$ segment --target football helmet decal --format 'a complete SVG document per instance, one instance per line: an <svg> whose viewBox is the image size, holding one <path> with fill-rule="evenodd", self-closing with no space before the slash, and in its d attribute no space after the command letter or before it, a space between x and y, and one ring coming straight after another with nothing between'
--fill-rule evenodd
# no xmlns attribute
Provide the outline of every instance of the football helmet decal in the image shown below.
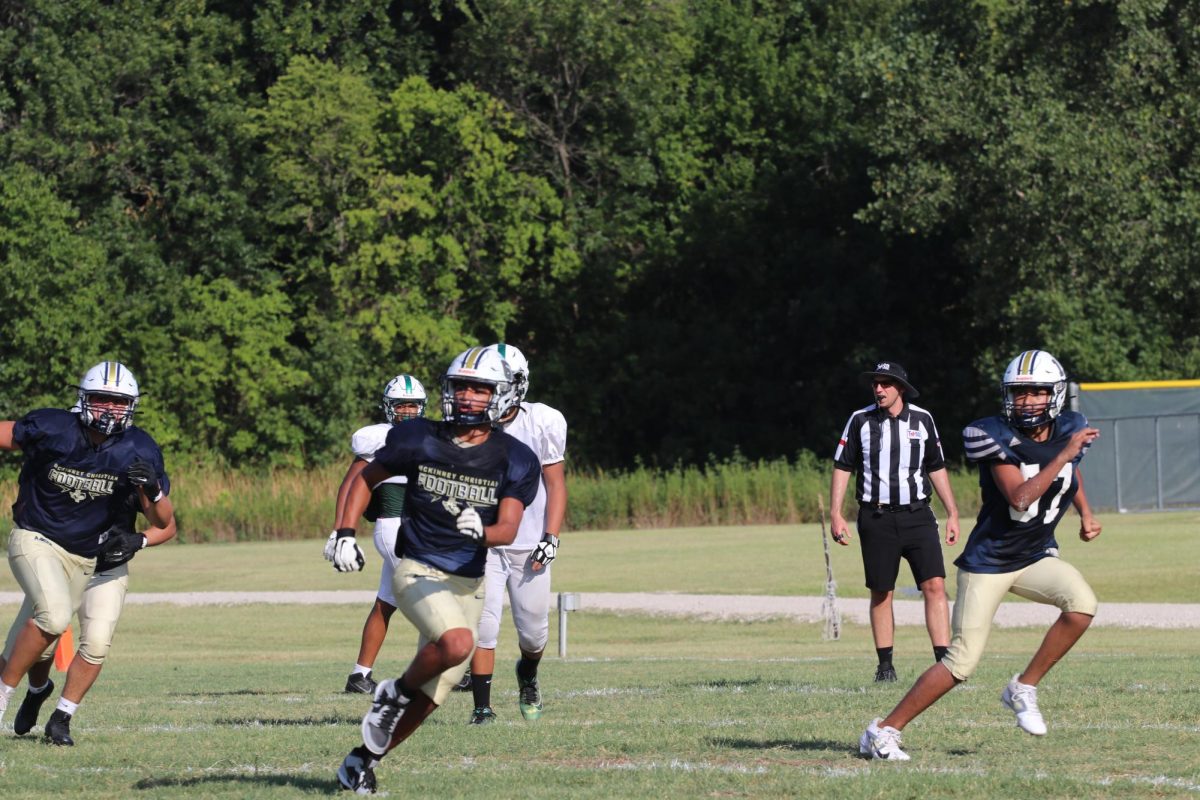
<svg viewBox="0 0 1200 800"><path fill-rule="evenodd" d="M107 435L126 430L132 422L140 395L137 381L127 368L119 362L107 361L91 367L84 375L78 387L78 401L76 408L84 424ZM112 399L123 398L129 402L123 407L113 404Z"/></svg>
<svg viewBox="0 0 1200 800"><path fill-rule="evenodd" d="M507 363L495 349L483 347L473 347L454 358L442 379L442 412L445 421L460 425L498 424L500 419L512 408L514 401L512 371ZM461 407L455 400L455 391L460 384L481 384L491 387L492 393L485 407L478 409Z"/></svg>
<svg viewBox="0 0 1200 800"><path fill-rule="evenodd" d="M420 417L424 415L427 399L427 394L422 384L413 375L401 374L392 379L387 385L384 390L381 404L386 421L390 424L416 417ZM399 414L396 407L404 404L416 404L418 408L415 414L409 413L403 415Z"/></svg>
<svg viewBox="0 0 1200 800"><path fill-rule="evenodd" d="M1022 353L1010 362L1004 373L1001 386L1004 415L1015 427L1022 429L1037 428L1054 420L1061 412L1065 406L1067 390L1067 376L1059 362L1049 353L1039 350L1030 350ZM1050 396L1046 404L1018 407L1015 401L1017 391L1023 388L1044 388L1050 390Z"/></svg>
<svg viewBox="0 0 1200 800"><path fill-rule="evenodd" d="M511 369L513 377L513 384L514 404L519 404L525 400L529 385L529 368L528 361L517 347L503 343L499 343L492 346L500 355Z"/></svg>

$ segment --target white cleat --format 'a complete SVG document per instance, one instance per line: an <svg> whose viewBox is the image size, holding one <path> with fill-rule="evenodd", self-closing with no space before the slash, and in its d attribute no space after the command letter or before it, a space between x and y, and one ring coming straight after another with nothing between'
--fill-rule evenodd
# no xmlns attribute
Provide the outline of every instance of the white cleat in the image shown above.
<svg viewBox="0 0 1200 800"><path fill-rule="evenodd" d="M1036 686L1023 684L1018 681L1019 673L1012 678L1000 696L1001 703L1016 714L1017 725L1024 731L1032 735L1041 736L1047 734L1047 727L1038 706Z"/></svg>
<svg viewBox="0 0 1200 800"><path fill-rule="evenodd" d="M381 757L386 754L393 733L411 698L402 695L396 690L396 680L386 680L379 683L375 691L372 706L363 719L361 727L364 744L370 752Z"/></svg>
<svg viewBox="0 0 1200 800"><path fill-rule="evenodd" d="M870 755L873 759L882 760L909 761L911 757L901 749L901 732L889 726L880 727L881 718L877 718L869 725L860 738L859 745L859 752L863 755Z"/></svg>

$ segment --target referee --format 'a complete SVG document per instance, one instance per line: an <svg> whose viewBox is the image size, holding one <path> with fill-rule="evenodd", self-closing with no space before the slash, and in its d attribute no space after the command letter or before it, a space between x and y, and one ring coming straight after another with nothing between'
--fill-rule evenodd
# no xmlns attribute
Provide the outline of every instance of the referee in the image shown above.
<svg viewBox="0 0 1200 800"><path fill-rule="evenodd" d="M851 472L857 472L856 495L859 505L857 522L867 587L870 591L870 618L878 662L874 680L879 683L898 680L892 663L894 639L893 595L901 558L907 559L916 584L923 594L926 625L933 647L935 661L941 661L950 643L949 611L945 591L945 570L938 534L938 523L929 506L931 484L947 512L945 544L954 546L959 534L958 512L946 471L938 434L931 413L907 401L920 396L903 367L894 361L876 363L875 368L860 375L871 386L874 403L851 414L835 451L830 495L832 536L839 545L849 545L850 533L842 508Z"/></svg>

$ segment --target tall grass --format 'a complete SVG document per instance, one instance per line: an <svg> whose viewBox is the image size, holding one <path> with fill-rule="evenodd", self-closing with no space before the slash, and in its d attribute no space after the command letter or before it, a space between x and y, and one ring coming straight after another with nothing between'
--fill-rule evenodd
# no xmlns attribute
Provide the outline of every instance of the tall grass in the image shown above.
<svg viewBox="0 0 1200 800"><path fill-rule="evenodd" d="M567 526L569 530L607 530L815 522L819 519L817 496L828 498L830 463L805 452L794 462L784 459L753 461L737 458L695 466L678 465L667 469L639 466L630 470L569 470L568 477L569 500ZM306 539L321 535L331 527L337 489L345 472L344 463L306 470L236 471L211 467L185 466L172 470L172 499L175 505L181 540L189 542L222 542ZM979 504L975 471L951 472L952 483L965 525ZM16 495L15 481L0 481L0 509L7 513ZM0 537L6 537L11 519L0 520ZM855 505L850 498L845 511L852 514Z"/></svg>

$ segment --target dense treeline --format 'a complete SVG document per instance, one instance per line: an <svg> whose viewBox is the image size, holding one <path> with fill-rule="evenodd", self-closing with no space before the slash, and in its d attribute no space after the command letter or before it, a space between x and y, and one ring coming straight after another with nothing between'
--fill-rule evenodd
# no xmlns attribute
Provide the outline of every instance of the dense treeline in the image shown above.
<svg viewBox="0 0 1200 800"><path fill-rule="evenodd" d="M358 0L294 2L0 0L0 418L71 401L69 389L89 363L110 356L129 363L144 385L143 421L169 452L239 464L309 464L342 455L348 430L369 417L383 383L398 371L414 371L432 390L449 356L469 343L507 339L532 360L533 396L563 409L572 425L572 457L598 467L792 456L805 448L827 453L848 412L866 398L854 375L878 357L904 361L945 430L995 406L997 372L1021 348L1047 347L1081 380L1193 377L1200 373L1198 133L1200 129L1200 7L1195 2L983 0L950 4L928 0L611 0Z"/></svg>

